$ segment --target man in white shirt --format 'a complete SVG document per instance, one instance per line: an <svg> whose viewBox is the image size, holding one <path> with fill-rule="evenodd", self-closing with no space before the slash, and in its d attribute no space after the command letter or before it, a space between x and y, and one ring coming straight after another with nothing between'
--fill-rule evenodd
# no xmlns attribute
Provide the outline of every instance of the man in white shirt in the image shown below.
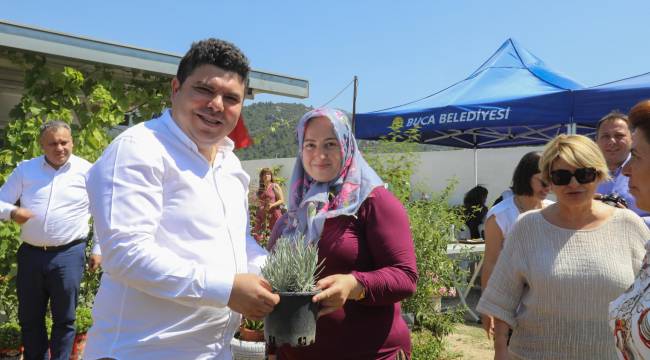
<svg viewBox="0 0 650 360"><path fill-rule="evenodd" d="M63 121L49 121L42 126L39 139L44 155L20 163L0 189L0 219L14 221L21 225L21 238L23 242L18 251L17 291L19 304L18 314L21 327L25 359L47 359L48 342L45 320L48 301L51 309L53 324L49 348L51 359L69 359L75 335L75 312L85 259L85 246L89 231L89 221L90 217L85 179L86 174L91 165L88 161L72 155L73 143L70 127ZM96 245L90 260L91 269L95 269L102 260ZM15 205L20 200L20 206Z"/></svg>
<svg viewBox="0 0 650 360"><path fill-rule="evenodd" d="M130 128L115 139L89 172L88 190L95 226L102 249L104 274L94 307L94 324L89 333L84 357L90 359L102 358L123 359L231 359L229 343L240 322L240 313L252 319L261 319L280 301L266 280L256 274L265 260L266 253L249 234L247 196L249 179L233 151L233 143L227 136L235 126L242 108L249 69L248 60L235 45L220 40L208 39L194 44L182 60L171 84L172 107L157 118Z"/></svg>
<svg viewBox="0 0 650 360"><path fill-rule="evenodd" d="M626 203L626 207L633 211L643 218L647 226L650 226L650 214L640 209L636 206L636 201L629 191L628 179L622 172L623 167L630 157L632 141L627 115L617 111L612 111L598 121L596 129L596 142L601 150L606 160L610 172L611 180L603 182L598 186L597 193L603 195L614 195L624 199Z"/></svg>

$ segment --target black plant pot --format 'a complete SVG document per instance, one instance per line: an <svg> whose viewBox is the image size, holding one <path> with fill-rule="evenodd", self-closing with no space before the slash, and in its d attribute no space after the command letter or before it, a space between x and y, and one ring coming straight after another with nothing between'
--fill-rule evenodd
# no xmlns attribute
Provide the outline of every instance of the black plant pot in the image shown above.
<svg viewBox="0 0 650 360"><path fill-rule="evenodd" d="M287 344L292 347L299 347L311 345L315 342L316 332L316 323L318 311L318 304L311 301L312 297L318 292L302 292L298 293L286 292L280 292L280 302L269 315L267 315L264 321L264 326L265 340L269 345L278 347Z"/></svg>

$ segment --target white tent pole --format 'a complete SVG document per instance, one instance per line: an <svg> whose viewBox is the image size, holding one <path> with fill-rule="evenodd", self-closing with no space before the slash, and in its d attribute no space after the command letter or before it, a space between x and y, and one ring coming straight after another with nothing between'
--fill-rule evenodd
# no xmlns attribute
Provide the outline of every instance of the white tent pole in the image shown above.
<svg viewBox="0 0 650 360"><path fill-rule="evenodd" d="M475 146L474 149L474 172L475 186L479 185L478 184L478 159L477 152L478 150Z"/></svg>
<svg viewBox="0 0 650 360"><path fill-rule="evenodd" d="M567 130L566 134L569 135L573 135L577 134L577 124L575 123L570 123L565 126L567 126Z"/></svg>

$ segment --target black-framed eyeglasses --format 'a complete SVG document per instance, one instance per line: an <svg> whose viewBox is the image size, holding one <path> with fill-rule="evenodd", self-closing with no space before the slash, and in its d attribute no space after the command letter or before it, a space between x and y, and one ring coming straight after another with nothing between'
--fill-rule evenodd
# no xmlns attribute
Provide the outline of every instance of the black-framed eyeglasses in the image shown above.
<svg viewBox="0 0 650 360"><path fill-rule="evenodd" d="M560 169L562 170L555 170L550 172L551 178L551 182L556 185L560 186L567 185L571 182L571 178L575 177L578 183L583 184L591 183L596 179L598 172L595 168L590 167L588 168L579 168L572 172L568 170Z"/></svg>

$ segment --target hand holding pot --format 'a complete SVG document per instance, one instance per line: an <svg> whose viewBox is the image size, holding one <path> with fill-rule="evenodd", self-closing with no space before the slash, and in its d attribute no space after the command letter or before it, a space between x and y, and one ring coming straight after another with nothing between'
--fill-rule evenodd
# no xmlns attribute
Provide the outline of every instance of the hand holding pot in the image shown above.
<svg viewBox="0 0 650 360"><path fill-rule="evenodd" d="M358 300L363 291L363 287L356 279L353 275L347 274L336 274L325 277L316 283L316 288L322 291L315 295L312 299L313 302L320 302L321 308L318 315L320 317L334 311L343 306L348 299Z"/></svg>
<svg viewBox="0 0 650 360"><path fill-rule="evenodd" d="M263 278L254 274L236 274L235 277L228 305L232 310L237 312L252 320L262 320L266 315L272 311L274 307L280 300L279 295L272 293L272 289L269 283Z"/></svg>

